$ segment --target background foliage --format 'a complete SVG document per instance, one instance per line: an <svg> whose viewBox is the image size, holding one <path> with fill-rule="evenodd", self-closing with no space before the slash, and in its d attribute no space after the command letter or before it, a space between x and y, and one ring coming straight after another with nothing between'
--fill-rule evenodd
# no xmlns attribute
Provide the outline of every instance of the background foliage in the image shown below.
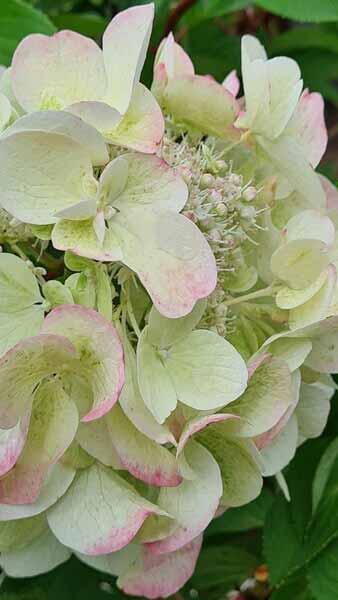
<svg viewBox="0 0 338 600"><path fill-rule="evenodd" d="M236 600L254 599L287 600L338 600L338 406L336 397L324 436L301 447L296 457L285 473L291 496L291 502L287 502L273 478L267 480L262 495L248 506L230 510L212 523L206 533L204 546L193 578L175 599L225 600L230 590L237 590ZM284 54L293 57L300 65L306 86L323 94L327 103L327 120L329 132L329 146L322 170L335 182L338 177L337 151L338 135L338 0L198 0L155 0L156 16L149 57L143 73L144 80L149 84L151 80L152 61L159 41L169 30L174 30L176 38L190 54L199 74L210 73L220 81L233 68L240 69L240 34L253 33L262 40L270 56ZM99 40L110 18L120 10L149 0L4 0L0 1L0 63L8 65L17 44L25 35L33 32L52 33L58 29L72 29ZM114 579L98 573L73 560L49 574L32 580L3 580L0 592L2 600L103 600L110 597L117 600L125 597L115 588Z"/></svg>

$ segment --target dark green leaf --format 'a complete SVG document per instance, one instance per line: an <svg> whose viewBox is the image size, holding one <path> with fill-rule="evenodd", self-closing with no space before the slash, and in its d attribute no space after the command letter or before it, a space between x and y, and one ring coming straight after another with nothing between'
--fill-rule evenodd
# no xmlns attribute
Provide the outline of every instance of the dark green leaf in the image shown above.
<svg viewBox="0 0 338 600"><path fill-rule="evenodd" d="M213 546L203 549L197 564L195 572L189 584L198 590L202 590L221 585L223 593L227 592L232 587L240 584L251 575L259 563L256 557L240 547L227 545L221 546Z"/></svg>
<svg viewBox="0 0 338 600"><path fill-rule="evenodd" d="M202 22L212 18L222 16L238 10L240 10L246 7L250 4L250 0L197 0L191 8L187 12L182 20L182 24L190 26L195 26Z"/></svg>
<svg viewBox="0 0 338 600"><path fill-rule="evenodd" d="M321 497L316 508L313 519L309 525L308 535L306 540L304 552L307 560L311 559L328 546L328 544L338 536L338 513L337 509L338 503L338 458L336 457L331 469L330 474Z"/></svg>
<svg viewBox="0 0 338 600"><path fill-rule="evenodd" d="M336 459L338 455L338 438L333 440L324 453L318 465L313 483L313 510L316 510L321 499L323 495L330 476L331 470L334 465Z"/></svg>
<svg viewBox="0 0 338 600"><path fill-rule="evenodd" d="M81 14L73 13L71 14L62 14L53 18L54 25L60 30L65 29L69 29L93 38L100 39L109 21L98 14L84 13Z"/></svg>
<svg viewBox="0 0 338 600"><path fill-rule="evenodd" d="M220 81L234 68L240 69L240 37L226 34L220 28L217 23L207 22L200 26L193 28L184 38L183 42L185 48L191 57L195 66L197 74L210 74Z"/></svg>
<svg viewBox="0 0 338 600"><path fill-rule="evenodd" d="M333 22L338 20L338 4L336 0L256 0L256 4L268 11L274 13L283 17L303 22Z"/></svg>
<svg viewBox="0 0 338 600"><path fill-rule="evenodd" d="M325 551L320 554L310 565L308 572L308 577L311 590L316 599L317 600L337 600L338 594L338 541L336 540L327 547Z"/></svg>
<svg viewBox="0 0 338 600"><path fill-rule="evenodd" d="M310 591L307 579L305 573L300 574L292 578L286 583L272 593L270 600L313 600L313 597Z"/></svg>
<svg viewBox="0 0 338 600"><path fill-rule="evenodd" d="M212 521L205 534L208 537L220 534L240 532L263 527L266 514L272 505L273 499L273 495L267 488L263 488L263 491L257 499L242 507L234 508L228 510L220 517Z"/></svg>
<svg viewBox="0 0 338 600"><path fill-rule="evenodd" d="M73 557L70 561L47 574L30 579L14 579L6 578L1 588L1 600L61 600L103 600L110 598L113 600L120 600L127 597L116 588L113 578L98 572L86 566ZM103 590L109 588L109 595Z"/></svg>
<svg viewBox="0 0 338 600"><path fill-rule="evenodd" d="M38 33L51 34L55 32L55 27L48 18L42 13L21 0L3 0L0 4L0 63L9 65L15 48L22 38L31 33Z"/></svg>
<svg viewBox="0 0 338 600"><path fill-rule="evenodd" d="M327 50L331 52L338 52L338 39L336 30L328 30L327 27L313 26L294 27L283 33L272 38L267 45L268 54L271 55L287 54L302 49L315 48Z"/></svg>

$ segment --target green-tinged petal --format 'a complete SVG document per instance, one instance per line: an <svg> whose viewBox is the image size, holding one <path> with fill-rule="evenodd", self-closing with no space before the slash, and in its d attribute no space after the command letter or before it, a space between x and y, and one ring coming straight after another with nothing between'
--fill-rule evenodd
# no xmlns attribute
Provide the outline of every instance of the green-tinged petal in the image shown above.
<svg viewBox="0 0 338 600"><path fill-rule="evenodd" d="M2 135L2 139L16 132L29 131L38 131L63 134L71 138L85 148L90 156L93 166L102 166L108 163L109 159L108 150L101 134L95 128L88 124L78 117L68 112L48 110L33 113L26 115L15 121Z"/></svg>
<svg viewBox="0 0 338 600"><path fill-rule="evenodd" d="M0 425L4 428L10 428L14 426L25 412L31 406L36 388L42 379L57 372L59 368L72 362L76 356L76 350L69 340L64 337L56 335L38 335L19 342L0 359Z"/></svg>
<svg viewBox="0 0 338 600"><path fill-rule="evenodd" d="M103 36L103 55L107 78L107 95L111 100L112 105L122 113L126 113L135 84L139 81L150 38L154 13L154 4L148 4L143 6L135 6L119 13L112 19Z"/></svg>
<svg viewBox="0 0 338 600"><path fill-rule="evenodd" d="M5 521L0 522L0 550L1 554L13 550L19 550L29 544L41 534L47 527L45 516L36 516L31 518L19 520Z"/></svg>
<svg viewBox="0 0 338 600"><path fill-rule="evenodd" d="M302 305L290 310L289 317L289 321L290 329L297 329L324 319L330 312L330 308L336 288L337 282L337 275L336 268L330 264L326 272L326 280L321 287L312 298Z"/></svg>
<svg viewBox="0 0 338 600"><path fill-rule="evenodd" d="M167 598L180 590L193 574L201 547L202 541L202 536L199 536L188 544L176 551L158 556L154 556L151 551L145 545L142 549L141 557L123 574L117 579L117 586L128 594L154 599L161 597Z"/></svg>
<svg viewBox="0 0 338 600"><path fill-rule="evenodd" d="M180 486L173 488L162 488L157 501L158 505L175 518L180 525L172 534L161 540L146 545L153 554L161 554L175 551L190 542L204 530L214 516L222 494L222 481L219 466L209 451L198 443L190 441L185 448L185 455L189 463L196 474L196 480L184 480Z"/></svg>
<svg viewBox="0 0 338 600"><path fill-rule="evenodd" d="M189 420L183 428L182 431L177 448L177 456L179 456L187 443L192 436L202 431L211 425L217 423L226 421L229 419L240 419L236 415L228 414L218 413L204 416L198 416L193 418Z"/></svg>
<svg viewBox="0 0 338 600"><path fill-rule="evenodd" d="M122 253L122 262L136 273L152 299L154 304L161 314L168 317L175 318L189 314L198 299L208 296L214 289L216 282L216 268L214 256L205 238L196 226L184 216L170 211L156 212L139 208L134 208L129 210L127 214L120 212L111 220L110 226L119 243Z"/></svg>
<svg viewBox="0 0 338 600"><path fill-rule="evenodd" d="M267 156L267 160L288 180L294 190L297 190L305 199L308 206L317 210L325 207L326 202L324 191L318 176L303 156L301 150L295 141L290 138L286 135L282 135L277 140L269 141L268 139L258 136L258 142L265 152Z"/></svg>
<svg viewBox="0 0 338 600"><path fill-rule="evenodd" d="M0 141L0 175L2 183L0 194L0 203L11 215L24 222L40 225L55 223L57 219L57 213L95 195L95 183L90 156L86 150L77 142L67 136L57 133L29 131L15 133Z"/></svg>
<svg viewBox="0 0 338 600"><path fill-rule="evenodd" d="M32 306L12 313L0 313L0 356L9 350L19 342L28 337L38 334L42 326L44 315L44 311L42 305Z"/></svg>
<svg viewBox="0 0 338 600"><path fill-rule="evenodd" d="M42 298L36 278L31 270L25 262L25 261L13 254L3 252L0 255L0 312L11 313L31 306L36 303L42 302Z"/></svg>
<svg viewBox="0 0 338 600"><path fill-rule="evenodd" d="M261 450L261 456L263 460L264 467L263 472L263 476L271 476L276 474L289 464L296 452L298 440L298 427L296 415L292 415L280 432L272 441Z"/></svg>
<svg viewBox="0 0 338 600"><path fill-rule="evenodd" d="M66 279L65 283L65 287L70 290L70 292L74 300L73 304L74 303L84 306L88 308L95 308L96 304L96 299L95 280L91 272L75 273L71 275Z"/></svg>
<svg viewBox="0 0 338 600"><path fill-rule="evenodd" d="M47 530L26 547L19 549L15 548L12 551L1 553L0 564L7 576L17 578L37 576L48 572L67 561L70 557L71 553L69 549L59 543L50 530Z"/></svg>
<svg viewBox="0 0 338 600"><path fill-rule="evenodd" d="M29 409L26 413L12 429L0 429L0 478L12 469L21 453L25 444L29 426L31 412Z"/></svg>
<svg viewBox="0 0 338 600"><path fill-rule="evenodd" d="M40 494L37 500L30 504L14 505L4 504L0 504L0 521L10 521L18 519L25 519L42 513L60 499L71 484L75 476L75 470L68 466L58 462L51 470L41 489Z"/></svg>
<svg viewBox="0 0 338 600"><path fill-rule="evenodd" d="M43 285L43 293L46 299L50 304L52 308L60 305L67 304L73 304L74 300L71 292L69 288L57 280L50 280Z"/></svg>
<svg viewBox="0 0 338 600"><path fill-rule="evenodd" d="M312 347L311 339L297 339L281 338L271 343L269 347L269 353L281 360L286 362L289 368L291 373L303 365L304 361L311 351Z"/></svg>
<svg viewBox="0 0 338 600"><path fill-rule="evenodd" d="M138 557L141 551L141 545L132 542L120 550L106 555L96 556L91 556L79 553L75 553L77 557L85 564L101 572L111 574L109 575L117 576L127 571L134 563Z"/></svg>
<svg viewBox="0 0 338 600"><path fill-rule="evenodd" d="M230 433L235 433L243 437L254 437L268 430L276 424L288 408L292 402L292 389L291 374L286 362L270 356L267 356L254 372L249 381L248 387L244 393L239 399L227 406L227 413L238 415L242 418L237 421L229 421L222 426Z"/></svg>
<svg viewBox="0 0 338 600"><path fill-rule="evenodd" d="M142 497L128 484L112 470L99 465L94 465L88 469L79 473L72 485L60 501L48 511L48 522L53 532L60 541L71 548L85 554L93 555L108 554L125 546L132 540L148 515L162 512L159 508Z"/></svg>
<svg viewBox="0 0 338 600"><path fill-rule="evenodd" d="M234 437L228 436L226 429L222 424L216 424L206 429L197 436L198 441L212 453L220 468L223 486L223 493L220 503L225 506L240 506L249 502L256 498L260 493L263 483L259 467L256 462L251 443Z"/></svg>
<svg viewBox="0 0 338 600"><path fill-rule="evenodd" d="M333 223L329 217L321 215L319 211L309 209L300 212L288 221L283 231L286 242L288 242L299 239L317 239L329 246L333 244L335 237L335 228Z"/></svg>
<svg viewBox="0 0 338 600"><path fill-rule="evenodd" d="M189 335L192 331L199 323L205 310L207 304L206 300L200 300L195 305L192 311L184 317L174 319L170 319L163 316L157 311L153 306L148 317L149 333L148 332L150 344L151 343L159 348L165 348L175 343Z"/></svg>
<svg viewBox="0 0 338 600"><path fill-rule="evenodd" d="M64 220L59 221L54 227L52 235L52 242L54 247L60 250L66 251L70 251L77 255L96 260L112 262L122 259L122 255L117 238L110 229L105 228L105 235L102 244L99 241L95 232L92 219L82 221Z"/></svg>
<svg viewBox="0 0 338 600"><path fill-rule="evenodd" d="M112 443L106 420L102 418L88 423L80 423L76 438L81 447L91 456L106 466L115 468L116 469L122 469L122 465L118 455Z"/></svg>
<svg viewBox="0 0 338 600"><path fill-rule="evenodd" d="M196 330L188 336L174 345L168 352L163 362L173 384L180 402L198 410L210 410L224 406L233 401L244 392L247 384L247 368L242 358L232 345L214 332L203 330Z"/></svg>
<svg viewBox="0 0 338 600"><path fill-rule="evenodd" d="M66 106L81 100L93 100L103 95L106 87L106 81L102 53L99 47L93 40L71 31L61 31L51 36L33 34L25 37L16 49L13 59L11 75L14 94L21 105L28 113L41 109L62 109ZM31 74L27 78L27 73Z"/></svg>
<svg viewBox="0 0 338 600"><path fill-rule="evenodd" d="M144 402L146 406L157 421L162 424L176 407L177 403L177 395L171 378L161 359L161 357L155 347L149 342L149 330L146 326L139 339L137 350L137 360L138 382L140 391Z"/></svg>
<svg viewBox="0 0 338 600"><path fill-rule="evenodd" d="M238 106L234 97L220 84L211 78L203 76L192 75L188 76L182 76L169 80L164 92L163 98L163 102L166 112L172 115L178 123L182 123L203 133L228 138L231 134L231 127L238 113Z"/></svg>
<svg viewBox="0 0 338 600"><path fill-rule="evenodd" d="M13 114L13 110L10 102L8 98L2 93L0 93L0 132L4 130L9 123Z"/></svg>
<svg viewBox="0 0 338 600"><path fill-rule="evenodd" d="M173 454L169 450L153 441L137 430L131 422L124 414L118 404L106 417L108 428L111 438L111 442L115 448L121 461L122 467L127 470L135 477L151 485L162 487L171 487L179 485L183 479L179 474L178 465Z"/></svg>
<svg viewBox="0 0 338 600"><path fill-rule="evenodd" d="M89 421L99 418L109 411L118 399L124 380L123 349L117 333L112 324L95 311L78 305L65 305L55 308L45 319L42 330L43 334L50 334L54 332L66 336L75 346L79 355L81 371L81 375L87 380L93 392L93 405L89 413L82 417L82 421Z"/></svg>
<svg viewBox="0 0 338 600"><path fill-rule="evenodd" d="M335 391L329 386L320 382L309 384L302 383L300 390L300 398L295 412L298 422L299 434L301 439L315 438L321 435L326 425L328 416L330 411L330 401Z"/></svg>
<svg viewBox="0 0 338 600"><path fill-rule="evenodd" d="M133 91L130 104L127 111L121 120L119 120L114 128L107 130L100 130L103 136L108 143L124 146L145 153L155 153L158 149L164 133L164 119L160 108L156 100L149 90L142 84L138 82Z"/></svg>
<svg viewBox="0 0 338 600"><path fill-rule="evenodd" d="M319 277L321 273L329 264L329 258L326 245L322 242L318 240L305 239L303 240L294 240L285 245L280 246L273 254L271 258L271 268L275 275L292 287L298 290L310 286Z"/></svg>
<svg viewBox="0 0 338 600"><path fill-rule="evenodd" d="M167 425L160 425L146 405L140 393L137 375L136 358L134 350L125 333L119 330L123 343L125 364L126 368L125 375L125 383L122 389L119 401L121 407L125 414L138 430L149 438L160 444L168 442L175 444L175 440Z"/></svg>
<svg viewBox="0 0 338 600"><path fill-rule="evenodd" d="M113 194L109 194L108 201L119 210L123 210L127 211L133 207L150 207L154 210L170 210L174 212L178 212L182 210L186 203L188 196L188 189L185 183L178 173L170 167L161 159L156 156L151 156L134 153L127 153L111 162L101 175L101 184L113 186ZM105 181L105 175L113 164L121 161L125 162L127 166L123 188L120 193L116 193L115 189L116 183L116 176L113 170L108 181Z"/></svg>
<svg viewBox="0 0 338 600"><path fill-rule="evenodd" d="M73 440L78 426L78 414L76 406L64 391L60 382L56 380L42 383L35 394L27 439L23 450L15 466L5 477L0 480L0 502L11 504L25 504L35 502L39 495L41 488L51 466L59 460Z"/></svg>
<svg viewBox="0 0 338 600"><path fill-rule="evenodd" d="M302 305L313 297L321 288L327 278L327 270L322 271L317 279L307 287L299 289L293 289L287 286L283 286L283 287L279 289L276 295L276 302L277 306L281 308L286 310L295 308Z"/></svg>

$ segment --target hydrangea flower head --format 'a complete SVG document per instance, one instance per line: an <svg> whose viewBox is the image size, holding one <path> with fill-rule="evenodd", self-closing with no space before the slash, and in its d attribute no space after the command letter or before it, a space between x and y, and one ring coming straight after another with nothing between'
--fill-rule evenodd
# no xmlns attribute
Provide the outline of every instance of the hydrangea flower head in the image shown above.
<svg viewBox="0 0 338 600"><path fill-rule="evenodd" d="M333 185L314 171L327 145L321 96L303 89L297 63L283 56L269 60L257 39L245 35L242 44L243 98L238 98L240 84L236 72L227 73L222 84L196 73L190 59L171 34L161 43L156 57L152 93L139 82L154 18L152 4L125 10L114 18L104 34L102 51L94 42L68 30L50 37L33 34L21 42L0 82L0 240L4 247L0 259L0 562L8 577L29 577L50 571L75 554L83 563L117 577L117 585L127 594L154 599L175 594L193 574L206 526L226 509L244 505L259 496L265 476L275 475L285 491L282 472L304 440L322 434L335 388L329 373L338 373L337 215L338 195Z"/></svg>

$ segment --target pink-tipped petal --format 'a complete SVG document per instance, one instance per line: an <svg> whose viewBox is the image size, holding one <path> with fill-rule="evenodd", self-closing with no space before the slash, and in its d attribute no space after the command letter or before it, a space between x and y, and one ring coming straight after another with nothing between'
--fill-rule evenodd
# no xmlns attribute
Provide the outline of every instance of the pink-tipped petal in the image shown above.
<svg viewBox="0 0 338 600"><path fill-rule="evenodd" d="M123 468L127 470L135 477L151 485L162 487L173 487L178 485L182 482L182 478L179 473L178 465L173 455L169 450L161 446L138 431L121 410L119 406L115 406L106 417L112 443L118 454Z"/></svg>
<svg viewBox="0 0 338 600"><path fill-rule="evenodd" d="M304 155L314 168L318 165L326 149L328 138L324 115L324 104L323 97L318 93L311 93L305 89L299 100L294 113L285 131L294 136L303 151Z"/></svg>
<svg viewBox="0 0 338 600"><path fill-rule="evenodd" d="M86 100L93 100L103 96L106 88L106 81L102 53L100 49L94 41L79 34L71 31L61 31L50 37L45 35L37 34L30 35L23 39L16 50L13 58L11 79L15 96L24 109L28 112L46 108L61 109L73 103Z"/></svg>
<svg viewBox="0 0 338 600"><path fill-rule="evenodd" d="M95 311L79 305L63 305L53 310L45 320L42 329L43 333L49 333L56 332L67 337L79 351L81 367L83 371L83 376L88 379L94 394L93 406L89 413L83 417L82 421L87 422L101 417L109 411L118 399L124 380L124 373L123 350L118 334L112 324Z"/></svg>
<svg viewBox="0 0 338 600"><path fill-rule="evenodd" d="M202 536L199 536L188 544L177 551L155 557L146 547L143 547L141 556L134 566L130 568L127 572L120 576L117 582L118 587L128 594L135 596L141 596L149 599L166 598L176 593L188 580L193 574L202 543Z"/></svg>
<svg viewBox="0 0 338 600"><path fill-rule="evenodd" d="M124 263L138 274L139 278L150 295L158 311L165 316L174 318L184 316L190 312L198 299L208 296L215 288L217 275L214 256L205 238L194 224L182 215L167 211L156 212L139 208L134 208L129 210L127 214L119 213L111 223L112 230L120 244Z"/></svg>
<svg viewBox="0 0 338 600"><path fill-rule="evenodd" d="M232 70L226 77L223 82L223 86L236 98L239 92L240 86L240 82L236 70Z"/></svg>
<svg viewBox="0 0 338 600"><path fill-rule="evenodd" d="M158 149L164 133L164 120L162 112L155 98L149 90L142 84L138 83L134 87L129 106L127 111L124 116L114 129L107 130L102 132L106 140L111 143L123 146L145 153L150 154L155 153Z"/></svg>
<svg viewBox="0 0 338 600"><path fill-rule="evenodd" d="M50 527L55 535L63 544L83 554L94 555L108 554L119 550L125 546L133 539L147 517L152 514L165 514L159 508L138 494L134 488L112 470L97 463L88 469L79 471L76 479L61 500L49 510L47 516Z"/></svg>
<svg viewBox="0 0 338 600"><path fill-rule="evenodd" d="M145 59L150 38L154 13L154 4L147 4L130 8L117 14L108 26L103 37L103 54L108 83L107 96L111 105L122 113L126 113L129 105L135 84L138 83Z"/></svg>
<svg viewBox="0 0 338 600"><path fill-rule="evenodd" d="M13 428L9 429L0 429L0 477L4 475L10 471L17 461L23 449L27 436L30 418L30 409L27 412Z"/></svg>
<svg viewBox="0 0 338 600"><path fill-rule="evenodd" d="M177 456L179 456L183 450L186 444L193 435L201 431L210 425L230 419L238 419L237 415L217 413L212 415L203 416L199 416L189 421L185 426L182 432L177 448Z"/></svg>
<svg viewBox="0 0 338 600"><path fill-rule="evenodd" d="M64 391L62 386L58 380L50 380L41 384L35 395L31 419L26 444L15 466L4 478L0 479L0 503L11 504L25 504L34 503L37 499L49 470L62 456L73 440L78 426L78 414L76 406Z"/></svg>
<svg viewBox="0 0 338 600"><path fill-rule="evenodd" d="M219 504L223 489L220 468L211 453L205 447L191 440L185 449L185 457L196 476L195 478L190 480L186 479L180 486L173 488L162 488L159 495L157 502L160 507L176 519L178 526L170 535L163 539L146 545L153 554L162 554L175 551L184 546L205 530L215 514Z"/></svg>

